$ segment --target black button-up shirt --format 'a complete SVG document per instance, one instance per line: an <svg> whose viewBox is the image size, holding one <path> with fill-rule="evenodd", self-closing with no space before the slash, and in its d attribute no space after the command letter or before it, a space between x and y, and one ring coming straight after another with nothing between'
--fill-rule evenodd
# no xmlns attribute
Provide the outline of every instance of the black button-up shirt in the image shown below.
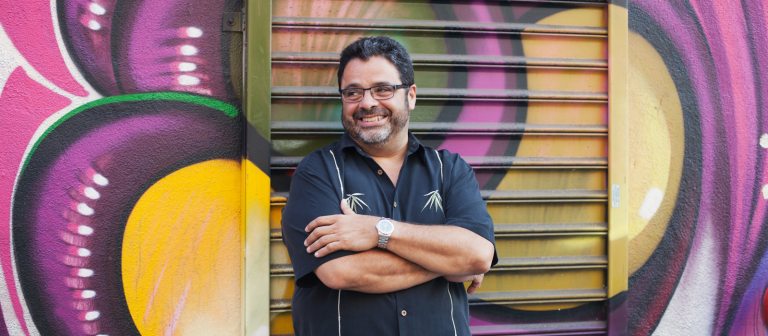
<svg viewBox="0 0 768 336"><path fill-rule="evenodd" d="M303 230L315 217L342 213L339 204L342 198L350 198L349 202L356 213L390 218L415 224L445 224L463 227L493 242L493 225L480 194L474 173L469 165L456 154L443 150L437 151L422 145L413 135L409 134L408 153L395 186L372 158L360 149L345 133L340 141L312 153L301 162L292 178L289 199L283 212L282 223L283 237L293 264L296 283L292 304L292 314L296 335L469 335L469 316L466 292L462 284L449 282L441 277L414 287L386 294L369 294L352 291L339 291L328 288L315 276L314 270L323 263L355 252L339 251L318 259L307 252L303 243L309 234Z"/></svg>

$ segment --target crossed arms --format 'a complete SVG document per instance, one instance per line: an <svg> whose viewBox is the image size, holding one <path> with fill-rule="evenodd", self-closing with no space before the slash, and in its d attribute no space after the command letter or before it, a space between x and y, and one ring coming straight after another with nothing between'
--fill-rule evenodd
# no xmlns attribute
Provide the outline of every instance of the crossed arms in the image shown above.
<svg viewBox="0 0 768 336"><path fill-rule="evenodd" d="M291 181L290 199L283 211L283 238L290 253L298 286L312 286L317 280L334 289L351 290L368 293L387 293L412 287L439 277L455 282L474 281L467 291L472 292L479 286L495 257L490 219L480 196L476 180L470 166L457 159L446 165L453 167L450 184L446 185L443 205L447 224L424 223L414 224L392 220L395 227L386 250L377 248L378 234L375 225L381 217L355 214L342 200L339 204L334 184L337 171L331 162L326 162L320 152L315 152L303 160Z"/></svg>
<svg viewBox="0 0 768 336"><path fill-rule="evenodd" d="M494 254L493 243L473 232L461 227L446 225L418 225L394 221L395 229L390 239L386 250L377 249L378 234L375 225L380 217L355 214L342 200L341 204L342 214L318 217L309 223L304 230L310 234L305 241L306 251L319 258L334 252L343 250L360 252L328 261L316 268L315 274L326 286L336 289L352 290L369 293L384 293L409 288L441 276L453 282L473 281L467 291L472 292L482 283L483 275L489 270Z"/></svg>

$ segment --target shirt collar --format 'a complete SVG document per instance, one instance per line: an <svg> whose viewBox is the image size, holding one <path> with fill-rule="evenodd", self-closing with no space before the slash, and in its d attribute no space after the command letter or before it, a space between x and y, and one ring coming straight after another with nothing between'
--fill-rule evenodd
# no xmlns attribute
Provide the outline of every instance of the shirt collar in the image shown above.
<svg viewBox="0 0 768 336"><path fill-rule="evenodd" d="M366 153L358 146L347 132L344 132L339 144L341 150L343 151L349 148L353 148L360 154L366 157L371 157ZM407 155L409 156L424 148L424 145L408 130L408 138Z"/></svg>

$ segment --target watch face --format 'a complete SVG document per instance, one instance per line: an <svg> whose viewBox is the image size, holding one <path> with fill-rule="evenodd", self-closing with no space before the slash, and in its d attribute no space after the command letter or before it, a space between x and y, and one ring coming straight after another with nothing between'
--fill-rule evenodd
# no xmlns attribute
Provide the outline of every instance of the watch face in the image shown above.
<svg viewBox="0 0 768 336"><path fill-rule="evenodd" d="M393 232L394 228L392 222L386 219L383 219L378 222L376 226L379 231L384 234L390 234Z"/></svg>

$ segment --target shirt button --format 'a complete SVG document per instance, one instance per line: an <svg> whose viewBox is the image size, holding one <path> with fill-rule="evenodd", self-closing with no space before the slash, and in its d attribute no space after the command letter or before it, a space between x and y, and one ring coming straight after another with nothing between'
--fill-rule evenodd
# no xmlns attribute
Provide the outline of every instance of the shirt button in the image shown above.
<svg viewBox="0 0 768 336"><path fill-rule="evenodd" d="M401 312L401 316L405 317L407 315L407 311L406 310L402 310Z"/></svg>
<svg viewBox="0 0 768 336"><path fill-rule="evenodd" d="M396 209L397 205L397 202L395 201L393 205L393 207L395 207Z"/></svg>
<svg viewBox="0 0 768 336"><path fill-rule="evenodd" d="M383 170L379 169L378 171L377 169L377 174L380 175L384 174L383 173Z"/></svg>

